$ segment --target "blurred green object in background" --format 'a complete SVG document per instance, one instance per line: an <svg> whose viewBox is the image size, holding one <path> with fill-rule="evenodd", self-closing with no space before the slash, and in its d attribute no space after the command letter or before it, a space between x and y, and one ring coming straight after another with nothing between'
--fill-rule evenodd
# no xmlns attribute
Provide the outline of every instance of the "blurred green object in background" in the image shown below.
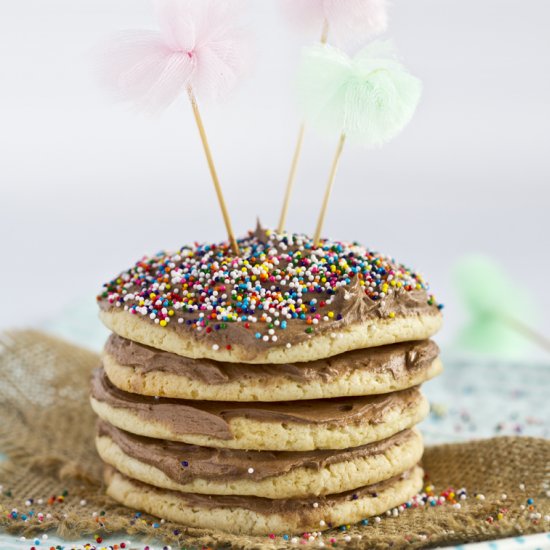
<svg viewBox="0 0 550 550"><path fill-rule="evenodd" d="M550 351L550 341L541 334L537 323L538 317L535 297L527 287L528 281L524 272L509 274L488 256L480 255L462 257L454 267L454 285L466 311L466 322L458 334L455 344L459 350L484 353L502 357L518 357L535 344L539 345Z"/></svg>

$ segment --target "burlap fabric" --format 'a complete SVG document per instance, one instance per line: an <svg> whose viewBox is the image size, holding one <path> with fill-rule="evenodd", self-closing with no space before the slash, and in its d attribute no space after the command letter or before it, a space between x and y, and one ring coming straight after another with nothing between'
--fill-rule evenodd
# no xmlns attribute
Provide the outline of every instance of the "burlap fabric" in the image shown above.
<svg viewBox="0 0 550 550"><path fill-rule="evenodd" d="M27 536L53 529L63 536L69 538L101 533L119 533L138 534L164 541L176 548L226 547L247 549L297 547L281 538L233 536L190 529L170 523L161 524L154 518L145 515L136 518L134 512L113 502L103 494L100 463L93 445L95 419L88 402L88 383L91 370L98 365L98 355L37 332L25 331L1 336L0 347L0 450L8 459L0 463L0 483L3 487L0 503L0 526L5 530ZM442 445L426 449L424 465L431 482L440 493L449 487L468 489L469 496L458 510L449 504L407 510L397 517L383 518L381 522L325 534L323 539L328 545L332 536L338 544L360 548L416 548L503 537L545 531L549 526L543 517L550 513L548 491L550 480L550 441L530 438L502 437L463 444ZM20 515L31 509L45 514L40 522L36 515L24 522ZM14 508L18 508L18 517L14 519L8 513ZM482 493L485 498L474 498L473 493ZM33 498L33 503L29 508L24 501Z"/></svg>

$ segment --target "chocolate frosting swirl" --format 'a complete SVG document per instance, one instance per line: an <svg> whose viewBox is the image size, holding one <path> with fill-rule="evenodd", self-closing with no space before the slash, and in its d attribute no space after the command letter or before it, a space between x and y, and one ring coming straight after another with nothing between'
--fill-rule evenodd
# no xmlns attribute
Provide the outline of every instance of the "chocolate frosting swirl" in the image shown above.
<svg viewBox="0 0 550 550"><path fill-rule="evenodd" d="M278 423L284 422L306 424L339 426L357 422L376 424L383 421L389 410L396 407L403 411L418 404L421 397L419 389L414 388L382 395L285 402L261 403L247 403L203 401L147 397L121 391L109 381L103 369L99 369L94 372L91 387L91 396L96 400L114 407L132 411L145 421L152 421L161 423L177 434L199 434L229 440L233 438L229 423L232 418L242 417L256 421Z"/></svg>
<svg viewBox="0 0 550 550"><path fill-rule="evenodd" d="M418 437L410 430L405 430L385 440L342 451L322 450L301 452L279 451L247 451L211 448L153 439L127 433L112 426L101 420L98 425L98 435L111 438L122 450L126 455L159 469L175 482L185 484L197 479L224 481L244 479L260 480L285 474L295 469L304 468L317 471L329 465L384 453L392 447L404 445ZM254 471L249 473L250 466Z"/></svg>
<svg viewBox="0 0 550 550"><path fill-rule="evenodd" d="M248 496L203 495L196 493L185 493L163 489L157 489L151 486L135 480L130 481L139 487L162 494L172 494L188 504L208 509L221 508L243 508L266 515L277 514L292 514L299 513L304 523L308 523L311 516L317 516L314 504L321 506L331 506L347 501L357 500L359 498L377 498L379 493L389 488L399 480L410 478L416 472L414 468L399 475L378 483L341 493L314 497L315 498L270 499L262 497ZM107 467L107 471L112 474L115 470L111 467ZM125 478L124 474L118 474Z"/></svg>
<svg viewBox="0 0 550 550"><path fill-rule="evenodd" d="M141 373L160 372L179 375L208 384L222 384L237 381L246 381L253 378L268 381L278 378L285 377L300 382L320 380L327 382L334 380L356 369L366 369L373 374L390 372L395 380L408 376L413 372L429 367L439 354L439 347L431 340L408 342L348 352L329 358L308 362L271 365L267 364L247 364L220 362L207 359L192 359L152 348L112 334L105 345L105 352L113 357L121 365L132 367Z"/></svg>

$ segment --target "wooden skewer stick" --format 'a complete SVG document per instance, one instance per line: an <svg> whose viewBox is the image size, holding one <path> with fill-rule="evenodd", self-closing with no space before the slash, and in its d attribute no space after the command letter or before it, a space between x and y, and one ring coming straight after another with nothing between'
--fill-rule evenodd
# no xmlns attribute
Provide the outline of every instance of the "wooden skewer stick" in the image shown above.
<svg viewBox="0 0 550 550"><path fill-rule="evenodd" d="M291 166L291 168L287 182L287 183L283 205L278 226L278 233L282 233L285 227L289 204L294 184L298 163L301 153L305 130L305 123L302 123L300 128Z"/></svg>
<svg viewBox="0 0 550 550"><path fill-rule="evenodd" d="M215 166L202 119L195 96L191 87L188 87L188 94L192 107L196 123L198 128L202 143L208 165L217 196L219 202L231 247L234 254L238 256L240 251L237 242L235 238L227 208Z"/></svg>
<svg viewBox="0 0 550 550"><path fill-rule="evenodd" d="M500 318L512 329L519 333L544 349L545 351L550 352L550 339L536 331L515 317L503 316Z"/></svg>
<svg viewBox="0 0 550 550"><path fill-rule="evenodd" d="M316 228L313 241L314 245L320 244L321 233L332 189L346 138L344 133L340 137L335 155L333 161L330 172L321 209Z"/></svg>
<svg viewBox="0 0 550 550"><path fill-rule="evenodd" d="M321 38L321 43L325 45L328 39L329 27L328 21L326 18L323 23Z"/></svg>
<svg viewBox="0 0 550 550"><path fill-rule="evenodd" d="M290 172L288 177L284 199L278 226L277 233L282 233L285 227L289 204L294 185L297 168L301 154L303 144L305 129L305 123L302 122L299 132L293 157ZM328 38L329 28L328 21L325 19L324 21L320 40L322 44L326 44Z"/></svg>

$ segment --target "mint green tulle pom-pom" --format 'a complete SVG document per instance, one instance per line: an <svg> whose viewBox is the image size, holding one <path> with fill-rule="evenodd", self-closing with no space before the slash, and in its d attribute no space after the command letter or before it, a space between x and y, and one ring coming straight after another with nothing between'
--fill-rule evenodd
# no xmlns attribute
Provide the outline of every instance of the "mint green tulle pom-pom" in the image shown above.
<svg viewBox="0 0 550 550"><path fill-rule="evenodd" d="M505 357L518 357L533 345L534 330L538 328L536 324L537 315L534 297L525 288L521 281L512 277L491 259L485 256L466 256L459 260L455 267L454 274L455 287L465 309L466 321L455 342L457 349Z"/></svg>
<svg viewBox="0 0 550 550"><path fill-rule="evenodd" d="M317 45L305 50L298 79L299 98L306 120L322 132L332 136L344 134L349 141L367 145L382 145L397 135L413 116L421 95L422 86L420 80L409 73L396 58L395 50L389 42L375 40L352 58L340 50L329 45Z"/></svg>

